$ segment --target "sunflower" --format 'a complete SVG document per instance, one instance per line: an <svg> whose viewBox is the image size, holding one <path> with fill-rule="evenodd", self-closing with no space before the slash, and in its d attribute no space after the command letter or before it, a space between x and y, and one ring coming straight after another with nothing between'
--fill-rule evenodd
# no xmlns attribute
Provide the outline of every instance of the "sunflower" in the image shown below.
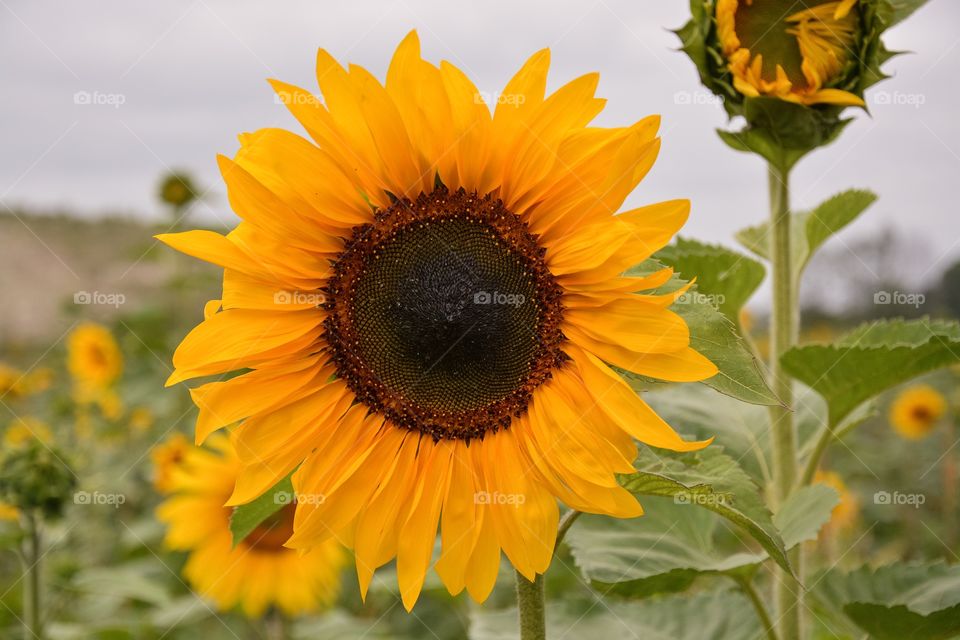
<svg viewBox="0 0 960 640"><path fill-rule="evenodd" d="M187 438L181 433L175 433L163 442L158 444L151 449L150 456L153 467L153 485L160 492L171 492L174 471L183 461L187 452L191 449L191 445Z"/></svg>
<svg viewBox="0 0 960 640"><path fill-rule="evenodd" d="M205 319L178 347L170 383L243 369L245 374L195 387L198 443L216 429L239 422L235 440L243 467L228 505L245 504L265 492L292 471L295 492L313 498L298 503L290 547L309 550L332 536L354 548L360 587L364 597L376 568L396 558L402 601L410 610L422 589L439 524L443 546L435 568L449 591L484 601L494 585L502 551L527 580L547 570L554 550L559 500L574 509L626 518L641 515L641 505L617 483L616 473L632 473L637 440L672 450L695 450L709 443L683 441L623 380L621 370L667 381L698 381L716 374L716 367L692 348L686 322L667 308L681 292L653 292L672 277L669 269L633 276L628 270L664 246L688 218L689 202L676 200L615 213L651 167L660 147L657 116L615 129L588 126L606 104L594 96L599 76L589 73L545 96L549 50L534 53L500 94L493 114L468 76L446 61L436 66L422 59L416 32L400 42L383 85L362 67L343 68L323 49L317 56L317 75L324 102L296 86L274 81L273 87L314 141L275 128L244 135L236 159L219 158L230 202L243 221L225 237L206 230L159 236L175 249L224 267L223 298L207 304Z"/></svg>
<svg viewBox="0 0 960 640"><path fill-rule="evenodd" d="M840 475L834 471L818 470L814 477L814 482L824 484L832 488L838 493L839 501L832 511L830 520L826 526L826 531L849 531L857 521L859 510L859 502L856 495L850 491Z"/></svg>
<svg viewBox="0 0 960 640"><path fill-rule="evenodd" d="M898 395L890 406L889 419L891 424L898 434L905 439L916 440L926 437L935 427L946 411L946 402L943 396L935 389L927 385L916 385L907 389Z"/></svg>
<svg viewBox="0 0 960 640"><path fill-rule="evenodd" d="M109 387L119 376L123 368L123 359L119 347L110 332L103 326L92 323L84 323L77 327L68 337L68 368L84 395L93 397L93 391Z"/></svg>
<svg viewBox="0 0 960 640"><path fill-rule="evenodd" d="M9 521L15 521L19 519L20 513L17 508L4 502L0 502L0 522Z"/></svg>
<svg viewBox="0 0 960 640"><path fill-rule="evenodd" d="M189 447L178 465L172 470L167 490L171 495L157 509L157 517L168 526L164 542L170 549L190 552L182 572L193 588L210 599L223 611L239 605L246 616L256 619L271 605L290 615L316 611L332 604L339 592L340 574L345 558L342 548L334 541L327 541L305 554L284 548L283 544L292 532L293 504L286 506L270 519L258 526L245 540L234 546L230 526L232 509L224 506L242 466L228 438L219 434L209 439L208 448Z"/></svg>
<svg viewBox="0 0 960 640"><path fill-rule="evenodd" d="M863 106L863 100L855 94L828 86L839 79L854 51L860 28L860 16L856 6L858 0L796 2L781 0L717 0L716 7L717 32L736 90L748 97L764 95L806 105L822 103L846 106Z"/></svg>
<svg viewBox="0 0 960 640"><path fill-rule="evenodd" d="M3 442L6 447L16 447L37 440L43 443L48 444L53 441L53 436L49 426L41 420L30 416L17 418L5 431L3 437Z"/></svg>

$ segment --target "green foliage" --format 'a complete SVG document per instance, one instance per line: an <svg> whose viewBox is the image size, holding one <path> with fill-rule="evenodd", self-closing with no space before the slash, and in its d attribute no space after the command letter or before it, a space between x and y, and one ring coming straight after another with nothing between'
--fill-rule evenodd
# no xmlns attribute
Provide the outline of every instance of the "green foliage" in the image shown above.
<svg viewBox="0 0 960 640"><path fill-rule="evenodd" d="M768 386L757 361L744 342L735 324L711 302L710 298L697 287L693 287L676 301L672 309L682 317L689 326L691 337L690 345L718 366L719 373L702 383L743 402L766 405L780 404ZM750 284L755 281L756 271L751 268L728 268L726 275L709 273L707 277L715 288L708 293L716 300L746 300ZM677 248L663 249L667 258L688 266L688 270L713 262L728 264L732 261L726 249L685 241ZM621 371L635 389L640 390L661 386L662 383ZM663 263L657 260L649 260L629 270L630 275L638 276L648 274L663 268ZM675 291L685 284L677 275L662 288L660 292ZM735 313L733 306L728 306L728 312Z"/></svg>
<svg viewBox="0 0 960 640"><path fill-rule="evenodd" d="M696 278L697 292L713 299L719 310L735 323L739 323L739 312L763 281L766 271L762 264L739 253L718 245L711 245L679 237L675 243L664 248L656 256L663 264L673 267L678 274L688 281Z"/></svg>
<svg viewBox="0 0 960 640"><path fill-rule="evenodd" d="M896 564L873 569L864 567L848 573L837 569L831 569L816 577L811 599L816 609L835 620L846 617L871 637L880 640L932 640L950 638L960 635L960 567L938 563L934 564Z"/></svg>
<svg viewBox="0 0 960 640"><path fill-rule="evenodd" d="M64 454L36 440L32 440L24 445L7 449L0 458L0 500L25 511L39 511L47 518L55 518L61 516L67 503L72 500L77 483L77 477L70 465L64 461Z"/></svg>
<svg viewBox="0 0 960 640"><path fill-rule="evenodd" d="M775 528L769 511L765 506L757 486L749 476L720 446L715 445L701 451L683 454L664 454L660 457L649 449L642 450L635 464L638 473L621 478L622 486L638 496L656 496L672 498L677 502L693 504L717 513L742 529L762 546L772 558L785 569L790 570L782 539Z"/></svg>
<svg viewBox="0 0 960 640"><path fill-rule="evenodd" d="M692 595L681 595L628 603L605 603L601 606L591 606L585 610L560 605L547 607L547 637L552 638L649 638L679 640L755 640L763 634L748 600L738 593L725 590L716 590ZM475 609L470 628L470 640L519 640L516 608L497 611Z"/></svg>
<svg viewBox="0 0 960 640"><path fill-rule="evenodd" d="M848 190L830 198L810 211L791 214L791 264L795 289L799 284L801 276L807 264L817 250L833 235L851 223L876 200L877 196L872 192L865 190ZM770 227L768 221L742 230L735 236L746 248L762 258L769 260Z"/></svg>
<svg viewBox="0 0 960 640"><path fill-rule="evenodd" d="M816 390L828 402L830 426L836 426L862 403L893 387L919 375L960 361L960 325L956 322L922 319L913 321L887 320L865 324L844 336L833 345L810 345L795 347L783 355L782 364L789 374Z"/></svg>
<svg viewBox="0 0 960 640"><path fill-rule="evenodd" d="M287 505L292 504L294 497L294 492L291 477L287 476L268 491L254 500L246 504L238 506L234 509L230 522L230 526L234 547L240 543L262 523Z"/></svg>

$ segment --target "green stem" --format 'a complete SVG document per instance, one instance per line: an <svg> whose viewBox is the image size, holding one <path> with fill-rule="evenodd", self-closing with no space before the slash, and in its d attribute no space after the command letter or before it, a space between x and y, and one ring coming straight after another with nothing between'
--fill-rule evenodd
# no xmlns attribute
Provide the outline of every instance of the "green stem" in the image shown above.
<svg viewBox="0 0 960 640"><path fill-rule="evenodd" d="M770 219L771 242L770 257L772 265L773 297L771 325L771 378L773 390L782 404L770 408L772 436L774 488L773 493L774 502L779 505L789 496L795 485L797 470L796 453L797 449L795 427L791 407L793 403L792 383L788 374L783 371L780 361L782 355L796 343L798 311L791 266L791 228L789 194L789 171L771 163L769 167ZM782 640L797 640L800 636L800 597L801 587L797 578L782 570L775 582L779 633ZM799 553L792 553L793 557L799 562Z"/></svg>
<svg viewBox="0 0 960 640"><path fill-rule="evenodd" d="M41 555L40 550L41 544L40 521L36 514L28 511L23 514L24 532L26 534L24 558L24 635L27 640L42 640L43 636L42 624L40 590Z"/></svg>
<svg viewBox="0 0 960 640"><path fill-rule="evenodd" d="M812 451L807 462L800 480L799 486L806 486L812 483L814 477L819 467L820 461L827 447L834 438L834 432L832 428L826 428L821 434Z"/></svg>
<svg viewBox="0 0 960 640"><path fill-rule="evenodd" d="M582 512L575 510L570 510L564 515L559 524L555 544L554 553L556 553L567 533L574 523L582 514Z"/></svg>
<svg viewBox="0 0 960 640"><path fill-rule="evenodd" d="M749 599L766 634L768 640L779 640L775 628L775 626L767 610L766 605L758 593L749 579L741 579L735 578L735 580L742 591Z"/></svg>
<svg viewBox="0 0 960 640"><path fill-rule="evenodd" d="M529 581L521 573L516 573L517 596L520 624L520 640L546 640L544 578L542 574L537 575L533 582Z"/></svg>

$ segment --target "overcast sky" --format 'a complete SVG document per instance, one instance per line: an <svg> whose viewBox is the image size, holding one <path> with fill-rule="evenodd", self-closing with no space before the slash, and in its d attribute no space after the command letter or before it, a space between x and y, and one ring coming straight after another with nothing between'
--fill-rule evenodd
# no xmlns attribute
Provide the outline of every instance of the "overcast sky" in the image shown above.
<svg viewBox="0 0 960 640"><path fill-rule="evenodd" d="M584 72L601 71L600 95L610 100L597 124L622 126L650 112L663 114L663 149L658 164L627 203L635 204L686 196L695 204L686 235L728 244L734 231L765 217L764 169L758 159L726 149L713 132L726 124L724 113L699 86L692 62L673 50L678 42L667 29L680 26L689 16L685 0L511 1L460 2L403 0L246 2L207 0L45 2L0 0L0 49L2 56L0 202L35 209L68 208L88 217L110 212L160 216L154 197L158 176L172 167L190 170L209 191L205 215L231 220L215 163L215 153L235 153L237 133L269 126L300 128L273 96L265 78L274 77L315 90L314 55L320 45L342 60L361 64L382 78L393 49L408 30L418 28L427 59L452 61L472 77L481 91L496 93L530 53L546 45L553 49L552 89ZM947 258L960 255L960 218L955 195L960 185L960 4L955 0L935 0L886 36L890 48L916 52L891 61L885 69L895 77L874 88L868 96L873 118L860 112L839 142L802 162L794 173L794 205L801 209L851 185L878 191L881 202L849 231L848 239L888 225L926 242L931 250L910 268L915 275L941 272ZM89 97L90 104L77 104L76 93Z"/></svg>

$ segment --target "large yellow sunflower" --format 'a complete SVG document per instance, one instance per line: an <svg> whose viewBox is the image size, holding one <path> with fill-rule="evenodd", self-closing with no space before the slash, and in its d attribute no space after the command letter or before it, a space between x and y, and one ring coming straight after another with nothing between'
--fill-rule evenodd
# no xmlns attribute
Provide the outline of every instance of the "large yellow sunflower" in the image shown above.
<svg viewBox="0 0 960 640"><path fill-rule="evenodd" d="M751 97L766 95L801 104L823 103L850 106L863 106L863 100L851 92L825 86L838 78L849 60L856 55L857 39L860 28L857 0L813 0L800 4L792 0L717 0L716 9L717 34L737 91Z"/></svg>
<svg viewBox="0 0 960 640"><path fill-rule="evenodd" d="M621 128L590 127L605 101L594 96L598 74L587 74L545 96L549 50L536 52L506 86L492 115L474 84L451 63L432 64L421 59L418 37L411 32L397 48L383 85L362 67L343 68L323 49L316 60L322 102L303 89L274 80L272 85L313 140L274 128L243 135L236 159L219 158L230 202L243 221L227 236L200 230L160 237L174 248L224 267L223 299L207 304L206 319L187 336L174 355L175 372L167 383L243 369L244 374L192 389L199 408L196 440L237 421L236 444L244 466L228 504L241 505L262 494L292 471L299 502L289 547L308 550L331 536L353 547L363 595L376 568L396 558L401 595L408 610L419 595L440 525L443 546L435 567L451 594L466 591L482 602L493 588L502 550L520 573L531 580L550 564L557 529L558 499L575 509L625 518L642 514L636 499L617 484L615 473L632 473L636 442L677 450L699 449L708 443L683 441L622 379L617 368L666 381L698 381L716 374L715 366L691 347L688 326L667 308L678 294L647 293L670 280L669 269L635 278L625 272L665 245L688 218L689 202L677 200L615 213L651 167L660 148L656 115Z"/></svg>
<svg viewBox="0 0 960 640"><path fill-rule="evenodd" d="M166 470L171 476L166 488L171 496L157 508L157 517L168 526L165 542L170 549L190 551L183 573L193 588L213 601L223 611L239 605L247 617L258 617L271 605L290 615L316 611L331 605L339 593L340 575L346 555L340 545L331 540L318 545L308 553L302 555L282 546L292 532L293 505L288 505L256 529L235 548L230 529L231 508L224 506L242 466L228 438L219 434L209 439L209 448L189 448L174 468Z"/></svg>

